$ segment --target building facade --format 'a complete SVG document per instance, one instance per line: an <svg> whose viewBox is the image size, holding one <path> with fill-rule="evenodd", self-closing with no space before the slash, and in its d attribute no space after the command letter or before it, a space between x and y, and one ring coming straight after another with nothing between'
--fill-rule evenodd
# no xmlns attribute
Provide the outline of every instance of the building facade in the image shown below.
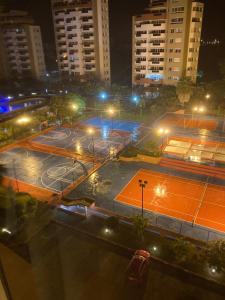
<svg viewBox="0 0 225 300"><path fill-rule="evenodd" d="M52 0L52 9L54 24L57 55L58 67L61 74L66 74L77 77L81 79L86 77L86 75L92 75L96 76L101 80L107 83L111 82L110 61L109 30L109 23L108 0Z"/></svg>
<svg viewBox="0 0 225 300"><path fill-rule="evenodd" d="M1 79L30 77L38 79L45 75L46 71L44 55L40 27L35 25L31 17L26 12L18 11L12 11L8 12L0 13L0 60L1 66L0 77Z"/></svg>
<svg viewBox="0 0 225 300"><path fill-rule="evenodd" d="M204 4L200 1L188 0L151 0L149 9L144 14L133 17L133 44L132 67L132 81L133 85L140 85L147 86L155 84L176 85L180 78L189 77L194 84L197 78L199 53L201 38L202 25Z"/></svg>

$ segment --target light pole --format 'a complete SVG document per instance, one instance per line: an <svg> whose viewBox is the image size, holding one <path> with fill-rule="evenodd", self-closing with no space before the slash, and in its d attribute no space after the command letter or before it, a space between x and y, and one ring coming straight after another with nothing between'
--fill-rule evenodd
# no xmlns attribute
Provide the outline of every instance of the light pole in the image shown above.
<svg viewBox="0 0 225 300"><path fill-rule="evenodd" d="M113 108L109 108L108 111L108 113L111 117L111 127L112 125L111 130L113 130L113 115L115 114L115 110Z"/></svg>
<svg viewBox="0 0 225 300"><path fill-rule="evenodd" d="M209 93L205 95L205 97L208 101L211 97L211 96Z"/></svg>
<svg viewBox="0 0 225 300"><path fill-rule="evenodd" d="M74 112L77 112L79 108L77 104L72 104L71 107ZM71 125L73 125L73 115L71 118Z"/></svg>
<svg viewBox="0 0 225 300"><path fill-rule="evenodd" d="M24 116L20 117L19 119L17 119L16 123L21 126L24 126L30 123L31 122L31 118L26 116ZM15 140L15 133L13 128L13 132L14 138Z"/></svg>
<svg viewBox="0 0 225 300"><path fill-rule="evenodd" d="M93 152L93 168L94 170L95 162L95 149L94 138L93 134L94 136L94 132L93 128L89 128L88 131L87 131L90 136L91 136L92 140L92 146L93 150L92 148Z"/></svg>
<svg viewBox="0 0 225 300"><path fill-rule="evenodd" d="M193 124L194 114L194 113L199 114L203 114L206 110L204 106L195 106L194 108L193 106L192 113L192 122Z"/></svg>
<svg viewBox="0 0 225 300"><path fill-rule="evenodd" d="M139 186L141 187L142 197L142 219L144 215L144 189L148 183L147 181L144 181L140 179L139 182Z"/></svg>
<svg viewBox="0 0 225 300"><path fill-rule="evenodd" d="M168 135L170 131L168 128L160 128L158 129L158 133L162 138L162 146L163 148L164 140L164 135L166 138L166 144L168 144Z"/></svg>

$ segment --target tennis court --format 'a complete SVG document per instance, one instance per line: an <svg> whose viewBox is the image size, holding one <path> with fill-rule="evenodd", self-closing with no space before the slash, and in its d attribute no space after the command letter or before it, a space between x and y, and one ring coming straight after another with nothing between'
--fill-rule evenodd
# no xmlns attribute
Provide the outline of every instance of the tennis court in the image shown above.
<svg viewBox="0 0 225 300"><path fill-rule="evenodd" d="M5 178L14 180L14 187L16 186L15 181L25 183L30 186L30 194L36 188L46 189L55 192L61 192L78 181L84 176L86 176L92 167L92 163L80 160L75 161L68 157L60 156L38 151L35 151L21 147L16 147L0 153L0 164L3 164L6 168Z"/></svg>
<svg viewBox="0 0 225 300"><path fill-rule="evenodd" d="M164 148L164 153L171 154L191 161L198 162L205 162L214 161L218 162L225 163L225 143L222 142L208 141L184 137L178 137L174 136L169 139L166 146Z"/></svg>
<svg viewBox="0 0 225 300"><path fill-rule="evenodd" d="M162 126L175 127L182 128L186 128L193 129L191 128L203 129L211 131L216 130L218 123L216 120L199 118L195 116L186 116L178 115L174 114L173 116L166 116L161 120L159 125Z"/></svg>
<svg viewBox="0 0 225 300"><path fill-rule="evenodd" d="M131 121L117 120L113 118L111 119L106 119L95 117L96 118L89 119L82 123L83 124L87 126L91 126L105 130L105 129L110 130L125 131L129 132L134 135L137 134L140 127L140 123Z"/></svg>
<svg viewBox="0 0 225 300"><path fill-rule="evenodd" d="M151 171L141 169L137 173L118 195L117 194L116 200L126 205L133 206L141 208L142 204L141 197L141 189L139 186L139 179L149 182L144 190L144 209L150 211L188 222L213 229L219 231L225 232L225 187L218 186L178 177Z"/></svg>
<svg viewBox="0 0 225 300"><path fill-rule="evenodd" d="M102 130L103 131L95 129L92 135L88 134L87 130L79 128L68 128L60 127L44 134L39 136L32 140L32 144L33 143L49 146L66 150L72 151L81 155L96 155L106 157L113 153L115 154L121 150L130 142L131 138L130 134L128 133L125 134L123 133L111 131L106 128Z"/></svg>

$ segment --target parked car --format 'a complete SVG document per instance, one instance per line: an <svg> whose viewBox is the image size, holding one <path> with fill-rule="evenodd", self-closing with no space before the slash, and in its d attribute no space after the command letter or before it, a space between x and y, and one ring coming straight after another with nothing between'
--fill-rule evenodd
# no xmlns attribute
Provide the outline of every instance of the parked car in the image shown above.
<svg viewBox="0 0 225 300"><path fill-rule="evenodd" d="M144 250L137 250L134 254L128 266L127 271L128 279L131 281L137 282L141 282L146 274L151 256L150 253Z"/></svg>

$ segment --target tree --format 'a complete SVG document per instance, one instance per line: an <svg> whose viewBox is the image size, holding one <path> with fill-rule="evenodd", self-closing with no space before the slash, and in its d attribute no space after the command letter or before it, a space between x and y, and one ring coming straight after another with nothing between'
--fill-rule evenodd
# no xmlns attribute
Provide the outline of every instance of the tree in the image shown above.
<svg viewBox="0 0 225 300"><path fill-rule="evenodd" d="M196 265L196 263L200 261L200 253L197 249L195 245L188 241L183 238L179 238L171 244L170 248L171 256L174 260L177 263L183 265L188 265L192 264Z"/></svg>
<svg viewBox="0 0 225 300"><path fill-rule="evenodd" d="M142 240L144 237L144 232L145 228L149 225L149 220L145 218L141 218L143 217L139 215L132 217L133 224L134 223L135 230L137 233L139 238L140 237Z"/></svg>
<svg viewBox="0 0 225 300"><path fill-rule="evenodd" d="M144 98L142 96L138 104L138 105L140 109L140 116L142 117L143 112L143 108L144 110L146 106L146 102Z"/></svg>
<svg viewBox="0 0 225 300"><path fill-rule="evenodd" d="M176 92L178 97L181 104L184 105L184 104L189 102L192 94L193 92L193 85L190 79L188 78L182 78L178 83L176 88Z"/></svg>
<svg viewBox="0 0 225 300"><path fill-rule="evenodd" d="M223 240L218 240L210 242L205 250L205 256L208 263L210 267L216 267L219 272L221 271L225 272L225 241Z"/></svg>

